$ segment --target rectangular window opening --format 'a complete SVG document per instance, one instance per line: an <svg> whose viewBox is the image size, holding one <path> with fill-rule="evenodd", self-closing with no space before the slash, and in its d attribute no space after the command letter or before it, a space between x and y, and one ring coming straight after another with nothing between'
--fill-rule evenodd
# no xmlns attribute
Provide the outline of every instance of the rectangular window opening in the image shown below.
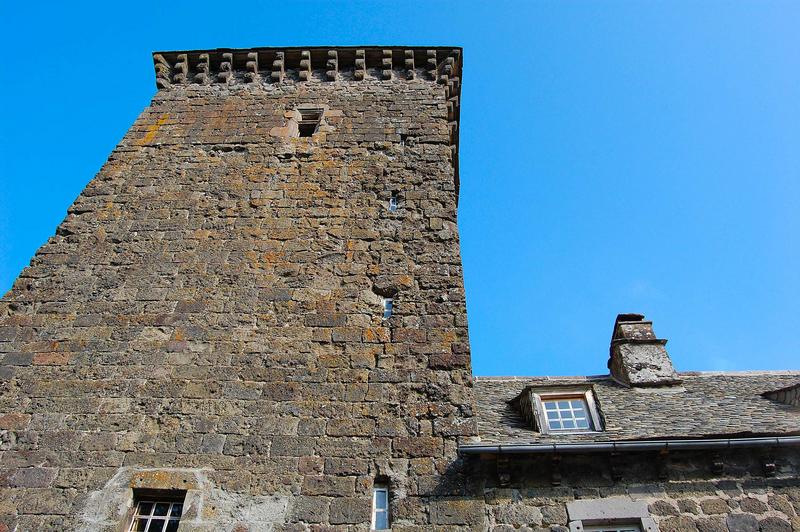
<svg viewBox="0 0 800 532"><path fill-rule="evenodd" d="M641 532L641 527L636 524L627 524L625 525L615 525L593 526L588 526L584 528L584 532Z"/></svg>
<svg viewBox="0 0 800 532"><path fill-rule="evenodd" d="M399 204L399 201L397 193L392 193L392 194L389 200L388 210L391 212L395 212L398 208Z"/></svg>
<svg viewBox="0 0 800 532"><path fill-rule="evenodd" d="M552 387L548 389L531 390L527 407L534 416L533 423L535 428L545 434L564 433L603 432L602 422L591 389L573 389L558 390Z"/></svg>
<svg viewBox="0 0 800 532"><path fill-rule="evenodd" d="M317 131L322 118L323 110L315 108L313 109L297 109L301 116L298 122L299 137L312 137Z"/></svg>
<svg viewBox="0 0 800 532"><path fill-rule="evenodd" d="M393 298L383 298L383 319L386 320L392 316L393 312Z"/></svg>
<svg viewBox="0 0 800 532"><path fill-rule="evenodd" d="M575 397L569 397L549 399L542 397L542 406L546 414L546 421L550 431L594 431L585 398L577 396Z"/></svg>
<svg viewBox="0 0 800 532"><path fill-rule="evenodd" d="M376 483L373 488L372 521L371 526L371 530L385 530L389 529L389 489L388 484L382 483Z"/></svg>
<svg viewBox="0 0 800 532"><path fill-rule="evenodd" d="M177 532L182 514L186 492L181 490L134 490L134 511L129 532Z"/></svg>

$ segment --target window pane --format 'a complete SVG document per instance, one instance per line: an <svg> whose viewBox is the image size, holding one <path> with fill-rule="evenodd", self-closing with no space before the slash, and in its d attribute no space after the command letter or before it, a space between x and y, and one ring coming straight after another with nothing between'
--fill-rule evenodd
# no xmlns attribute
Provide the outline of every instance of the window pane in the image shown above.
<svg viewBox="0 0 800 532"><path fill-rule="evenodd" d="M170 520L165 530L167 532L177 532L179 524L179 520L175 519L176 520Z"/></svg>
<svg viewBox="0 0 800 532"><path fill-rule="evenodd" d="M139 506L137 513L139 515L150 515L152 511L153 506L153 502L141 502L140 501Z"/></svg>
<svg viewBox="0 0 800 532"><path fill-rule="evenodd" d="M388 506L387 496L387 492L384 490L375 490L375 501L376 509L381 509L385 510Z"/></svg>
<svg viewBox="0 0 800 532"><path fill-rule="evenodd" d="M575 428L575 424L574 421L568 419L563 421L563 427L566 429L570 429Z"/></svg>
<svg viewBox="0 0 800 532"><path fill-rule="evenodd" d="M147 520L145 519L137 519L133 527L132 528L133 531L138 532L143 532L146 530L147 524Z"/></svg>
<svg viewBox="0 0 800 532"><path fill-rule="evenodd" d="M587 429L589 428L589 424L587 420L585 419L580 419L576 420L576 427L579 428L583 429Z"/></svg>
<svg viewBox="0 0 800 532"><path fill-rule="evenodd" d="M175 517L181 517L182 513L182 503L177 503L173 504L172 509L170 513L170 516Z"/></svg>
<svg viewBox="0 0 800 532"><path fill-rule="evenodd" d="M550 419L549 424L550 429L555 430L562 429L561 422L556 420L551 420Z"/></svg>
<svg viewBox="0 0 800 532"><path fill-rule="evenodd" d="M548 419L559 419L559 417L558 412L554 411L547 411L547 415Z"/></svg>
<svg viewBox="0 0 800 532"><path fill-rule="evenodd" d="M568 409L569 407L569 402L567 401L559 401L557 402L559 410L560 409Z"/></svg>
<svg viewBox="0 0 800 532"><path fill-rule="evenodd" d="M156 503L155 508L153 515L160 516L165 516L169 513L170 503Z"/></svg>
<svg viewBox="0 0 800 532"><path fill-rule="evenodd" d="M384 511L380 512L376 512L375 517L375 530L381 530L388 529L388 513Z"/></svg>
<svg viewBox="0 0 800 532"><path fill-rule="evenodd" d="M150 525L146 532L162 532L165 524L164 520L152 518L150 521Z"/></svg>
<svg viewBox="0 0 800 532"><path fill-rule="evenodd" d="M546 410L556 410L557 408L556 403L553 401L547 401L543 403Z"/></svg>

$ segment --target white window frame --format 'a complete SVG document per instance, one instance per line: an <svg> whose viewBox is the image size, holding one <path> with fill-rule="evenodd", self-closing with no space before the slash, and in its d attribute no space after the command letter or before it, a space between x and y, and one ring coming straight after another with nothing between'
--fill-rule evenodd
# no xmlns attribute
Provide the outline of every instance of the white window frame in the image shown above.
<svg viewBox="0 0 800 532"><path fill-rule="evenodd" d="M183 500L165 499L160 499L157 497L144 497L135 501L133 516L131 523L127 530L131 532L135 532L139 519L146 519L147 523L145 530L148 532L162 532L170 522L176 522L179 527L185 505ZM166 515L157 517L154 513L157 504L169 504ZM139 511L141 504L152 504L149 514L140 514ZM176 517L172 515L173 508L177 505L181 505L181 515ZM160 522L160 528L152 527L155 522Z"/></svg>
<svg viewBox="0 0 800 532"><path fill-rule="evenodd" d="M389 509L389 485L386 483L375 483L373 487L371 522L371 530L389 530L391 527ZM377 516L379 512L384 512L386 515L387 528L376 529ZM385 493L386 508L377 508L377 496L379 492Z"/></svg>
<svg viewBox="0 0 800 532"><path fill-rule="evenodd" d="M558 388L560 389L538 390L531 390L531 401L536 411L536 423L539 430L542 434L550 434L554 435L561 434L592 433L602 432L603 428L594 397L591 389L581 388ZM550 429L544 406L545 401L557 400L558 399L578 399L583 400L586 406L587 413L592 425L589 429L560 429L554 430Z"/></svg>

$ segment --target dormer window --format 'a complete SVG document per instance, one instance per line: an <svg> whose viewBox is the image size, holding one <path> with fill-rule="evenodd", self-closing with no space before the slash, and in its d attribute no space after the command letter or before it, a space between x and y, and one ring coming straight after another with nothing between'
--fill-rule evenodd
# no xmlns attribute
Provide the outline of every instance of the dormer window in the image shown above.
<svg viewBox="0 0 800 532"><path fill-rule="evenodd" d="M542 423L546 422L549 432L555 432L581 430L593 430L592 422L588 412L588 407L583 396L565 396L543 399L541 401L542 407L546 418Z"/></svg>
<svg viewBox="0 0 800 532"><path fill-rule="evenodd" d="M599 432L603 430L601 421L591 389L584 387L575 387L549 386L547 387L532 387L525 390L518 398L520 411L526 419L531 422L534 428L544 434Z"/></svg>

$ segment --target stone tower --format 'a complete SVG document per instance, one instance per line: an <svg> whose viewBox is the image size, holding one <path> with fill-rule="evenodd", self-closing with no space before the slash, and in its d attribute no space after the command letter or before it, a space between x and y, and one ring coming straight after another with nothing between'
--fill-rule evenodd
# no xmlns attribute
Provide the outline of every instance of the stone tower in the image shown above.
<svg viewBox="0 0 800 532"><path fill-rule="evenodd" d="M457 158L461 49L356 47L193 51L154 54L157 94L74 204L52 238L39 250L0 305L1 383L0 530L129 531L138 499L182 501L180 530L244 530L370 529L375 485L388 490L390 519L395 530L426 530L437 524L455 528L481 522L482 506L465 498L456 446L475 434L465 302L456 218L458 191Z"/></svg>

